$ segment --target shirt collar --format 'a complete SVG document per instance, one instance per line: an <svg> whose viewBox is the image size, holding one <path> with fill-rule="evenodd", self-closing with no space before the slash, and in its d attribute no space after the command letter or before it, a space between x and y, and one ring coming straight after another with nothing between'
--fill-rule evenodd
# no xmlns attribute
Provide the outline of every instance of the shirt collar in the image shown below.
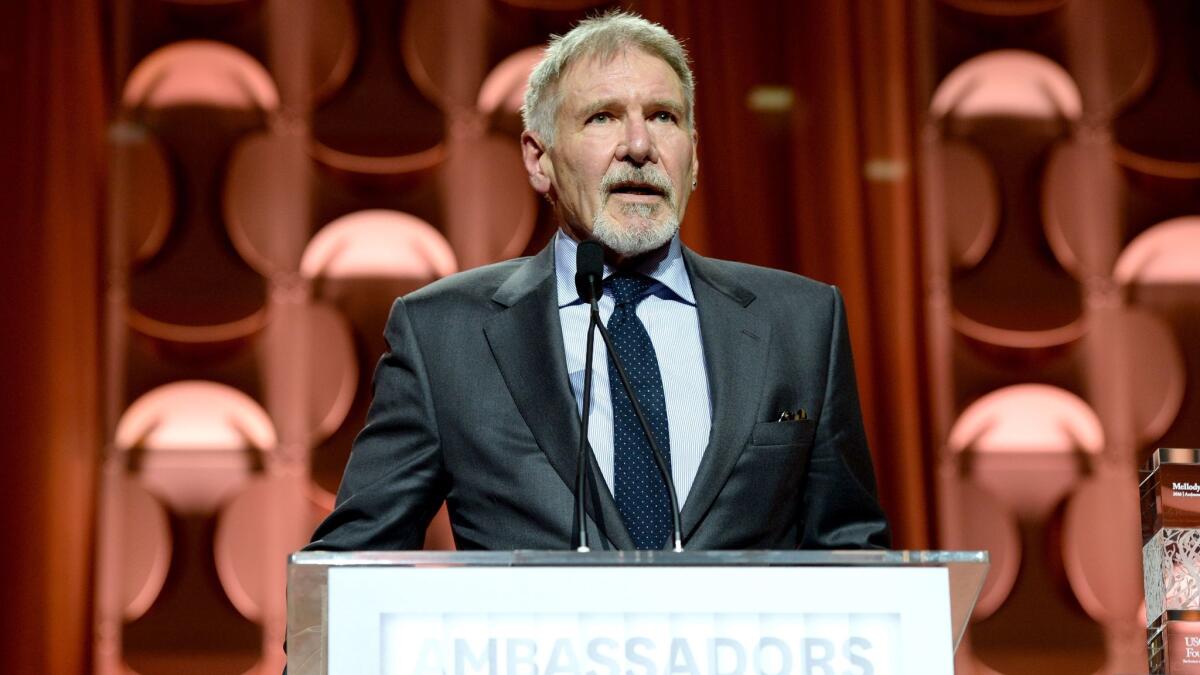
<svg viewBox="0 0 1200 675"><path fill-rule="evenodd" d="M669 242L666 256L660 260L636 271L658 281L668 292L668 296L694 306L696 301L682 254L681 244L677 233ZM558 304L560 308L582 302L575 287L576 257L578 243L560 229L555 233L554 252ZM605 263L603 276L607 279L615 270Z"/></svg>

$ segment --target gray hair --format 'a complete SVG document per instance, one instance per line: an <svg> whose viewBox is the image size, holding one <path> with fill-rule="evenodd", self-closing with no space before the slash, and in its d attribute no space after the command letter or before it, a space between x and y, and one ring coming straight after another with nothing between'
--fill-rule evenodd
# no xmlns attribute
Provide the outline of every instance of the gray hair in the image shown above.
<svg viewBox="0 0 1200 675"><path fill-rule="evenodd" d="M558 89L559 82L570 65L588 57L606 59L629 47L635 47L661 59L669 65L679 78L685 97L685 120L688 127L693 127L694 78L689 66L687 53L682 44L662 26L629 12L612 11L583 21L564 35L552 35L542 59L530 75L521 111L525 129L537 134L547 146L552 145L561 95Z"/></svg>

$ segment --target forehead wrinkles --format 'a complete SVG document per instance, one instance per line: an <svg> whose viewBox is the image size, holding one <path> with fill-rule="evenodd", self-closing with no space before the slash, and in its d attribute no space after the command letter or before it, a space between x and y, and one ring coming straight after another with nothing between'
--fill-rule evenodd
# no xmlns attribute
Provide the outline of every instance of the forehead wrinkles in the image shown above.
<svg viewBox="0 0 1200 675"><path fill-rule="evenodd" d="M669 76L666 81L656 84L666 84L665 91L659 91L658 85L645 95L645 103L672 102L672 106L687 116L687 103L682 82L677 74L667 62L658 56L634 46L623 46L618 48L585 55L567 65L551 93L551 100L555 107L557 119L561 117L568 95L575 94L572 106L588 108L600 102L620 100L627 90L619 86L628 80L628 75L644 72L637 69L631 64L632 59L639 57ZM607 69L616 62L620 62L625 66L621 72L615 73ZM604 93L595 93L597 89L605 90L605 86L614 83L618 86ZM580 81L588 68L593 69L592 78Z"/></svg>

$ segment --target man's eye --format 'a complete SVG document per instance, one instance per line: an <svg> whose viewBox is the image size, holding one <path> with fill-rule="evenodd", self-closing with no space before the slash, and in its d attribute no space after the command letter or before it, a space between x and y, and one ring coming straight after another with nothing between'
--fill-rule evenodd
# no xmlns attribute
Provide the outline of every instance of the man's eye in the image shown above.
<svg viewBox="0 0 1200 675"><path fill-rule="evenodd" d="M587 123L591 124L596 123L606 123L612 120L611 115L607 113L602 112L600 113L596 113L587 119Z"/></svg>
<svg viewBox="0 0 1200 675"><path fill-rule="evenodd" d="M676 118L674 114L668 111L660 111L653 114L651 119L658 122L674 122Z"/></svg>

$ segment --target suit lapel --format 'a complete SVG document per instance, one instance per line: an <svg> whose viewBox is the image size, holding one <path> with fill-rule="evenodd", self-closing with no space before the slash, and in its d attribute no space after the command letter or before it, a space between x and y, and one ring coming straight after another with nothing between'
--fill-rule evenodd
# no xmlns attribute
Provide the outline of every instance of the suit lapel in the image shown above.
<svg viewBox="0 0 1200 675"><path fill-rule="evenodd" d="M554 274L553 247L552 243L519 268L497 291L492 300L506 308L484 322L484 331L493 355L519 411L541 449L566 486L574 493L576 461L579 439L579 419L567 372L557 305L556 279ZM594 460L590 460L592 468L591 493L586 501L588 514L613 545L622 549L635 548L609 490L600 484L604 481Z"/></svg>
<svg viewBox="0 0 1200 675"><path fill-rule="evenodd" d="M713 416L709 441L681 515L685 541L692 534L712 505L745 447L752 430L763 381L770 334L770 325L747 309L756 297L723 268L685 248L684 253L695 293L710 390Z"/></svg>

